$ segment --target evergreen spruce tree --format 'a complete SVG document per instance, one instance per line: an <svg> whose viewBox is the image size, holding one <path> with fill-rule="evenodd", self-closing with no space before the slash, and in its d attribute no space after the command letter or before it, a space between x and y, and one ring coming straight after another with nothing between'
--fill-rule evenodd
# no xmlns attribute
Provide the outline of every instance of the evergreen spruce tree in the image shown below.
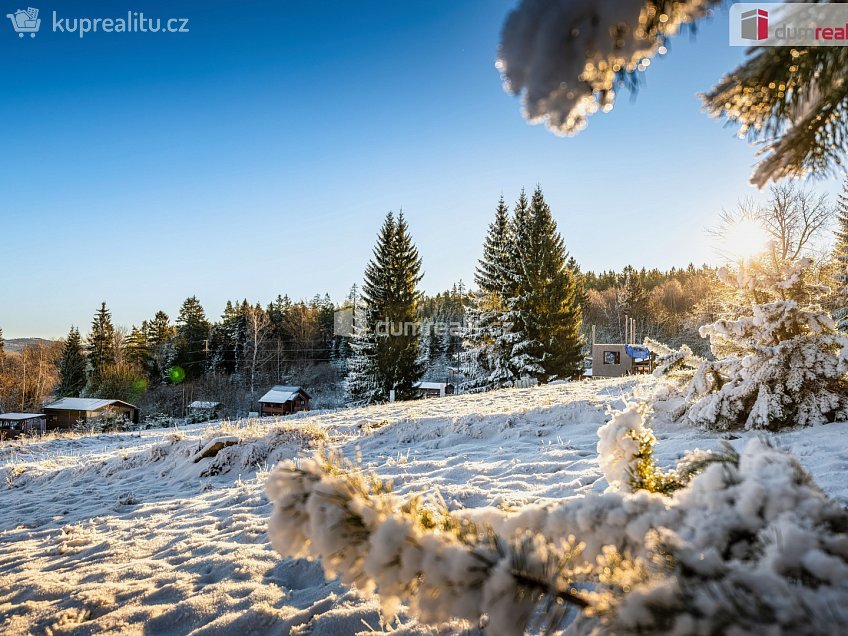
<svg viewBox="0 0 848 636"><path fill-rule="evenodd" d="M91 332L88 338L88 360L92 378L96 381L105 368L116 363L117 359L117 352L115 348L115 330L111 320L111 315L104 301L100 309L96 312L92 324Z"/></svg>
<svg viewBox="0 0 848 636"><path fill-rule="evenodd" d="M151 353L147 333L147 323L143 322L141 329L133 325L130 333L127 337L124 344L124 360L130 365L136 367L146 373L150 370Z"/></svg>
<svg viewBox="0 0 848 636"><path fill-rule="evenodd" d="M289 352L291 341L286 326L290 313L292 304L288 295L279 296L269 305L266 311L270 322L270 338L272 342L271 358L272 364L272 375L278 378L282 378L286 372L287 367L290 362Z"/></svg>
<svg viewBox="0 0 848 636"><path fill-rule="evenodd" d="M407 399L414 396L413 384L421 378L423 369L419 355L418 306L420 295L417 287L421 279L421 259L412 241L407 224L402 212L396 218L389 212L379 233L373 256L366 269L363 290L363 301L365 305L365 319L354 341L353 375L348 377L348 392L354 401L371 401L388 399L393 389L397 399Z"/></svg>
<svg viewBox="0 0 848 636"><path fill-rule="evenodd" d="M244 358L247 340L246 300L242 303L236 302L234 303L228 300L220 322L212 328L210 336L210 368L215 371L230 374L238 373L241 369Z"/></svg>
<svg viewBox="0 0 848 636"><path fill-rule="evenodd" d="M316 294L310 306L315 312L318 325L319 337L321 349L316 352L319 360L333 361L335 352L334 331L334 320L335 306L328 293L323 296Z"/></svg>
<svg viewBox="0 0 848 636"><path fill-rule="evenodd" d="M61 397L78 397L86 385L86 360L81 337L78 329L72 326L64 344L62 356L59 363L60 382L59 393Z"/></svg>
<svg viewBox="0 0 848 636"><path fill-rule="evenodd" d="M171 324L168 314L160 310L155 315L153 319L148 324L147 332L149 344L154 347L165 344L175 336L175 329Z"/></svg>
<svg viewBox="0 0 848 636"><path fill-rule="evenodd" d="M364 307L359 312L362 318L354 322L353 336L347 344L348 352L346 363L345 390L345 401L351 405L365 405L386 399L378 384L378 371L375 364L377 343L375 331L370 327L366 318L366 311ZM358 308L354 308L355 316Z"/></svg>
<svg viewBox="0 0 848 636"><path fill-rule="evenodd" d="M173 341L175 330L167 313L159 310L151 321L146 321L146 334L151 357L148 375L152 383L159 383L164 381L168 369L172 366L174 356Z"/></svg>
<svg viewBox="0 0 848 636"><path fill-rule="evenodd" d="M513 234L509 211L501 195L495 214L495 218L489 226L484 242L482 256L475 271L476 291L472 297L472 305L466 316L467 350L464 355L466 373L470 376L468 384L475 387L503 385L513 380L513 374L508 364L511 348L505 340L507 332L505 294L507 289Z"/></svg>
<svg viewBox="0 0 848 636"><path fill-rule="evenodd" d="M0 408L3 408L3 395L5 391L3 386L5 365L6 365L5 342L2 329L0 327Z"/></svg>
<svg viewBox="0 0 848 636"><path fill-rule="evenodd" d="M580 332L582 317L575 278L561 237L540 188L536 188L529 206L523 192L516 207L513 223L514 231L506 293L507 317L510 327L505 339L511 346L510 366L517 377L529 377L544 382L556 377L575 377L582 370L582 350L583 342Z"/></svg>
<svg viewBox="0 0 848 636"><path fill-rule="evenodd" d="M194 379L202 376L206 369L208 342L210 327L203 308L196 297L192 296L184 301L177 320L177 327L175 341L175 356L174 363L184 371L186 379Z"/></svg>

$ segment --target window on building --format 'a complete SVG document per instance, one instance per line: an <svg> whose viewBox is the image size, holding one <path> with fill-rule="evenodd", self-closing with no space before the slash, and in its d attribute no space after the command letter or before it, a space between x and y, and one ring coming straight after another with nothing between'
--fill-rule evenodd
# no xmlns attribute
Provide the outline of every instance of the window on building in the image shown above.
<svg viewBox="0 0 848 636"><path fill-rule="evenodd" d="M604 351L603 356L603 363L606 365L620 365L620 352L616 351Z"/></svg>

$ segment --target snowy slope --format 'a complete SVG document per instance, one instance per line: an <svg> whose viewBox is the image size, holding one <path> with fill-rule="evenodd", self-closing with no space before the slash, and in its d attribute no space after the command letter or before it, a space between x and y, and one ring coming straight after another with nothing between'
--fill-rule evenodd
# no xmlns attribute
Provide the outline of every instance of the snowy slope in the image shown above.
<svg viewBox="0 0 848 636"><path fill-rule="evenodd" d="M283 420L194 426L186 429L108 435L0 445L0 634L53 633L256 634L273 633L350 634L381 631L377 605L335 582L325 582L317 563L281 559L268 545L266 529L270 506L262 490L267 471L278 460L307 452L323 439L349 456L361 452L361 461L384 477L392 477L399 492L439 490L450 507L513 506L572 497L607 487L596 462L597 427L605 421L608 407L621 408L625 394L643 379L599 381L510 390L349 410L303 414ZM847 502L848 424L837 424L777 435L778 442L794 451L828 493ZM689 448L718 448L721 437L658 421L655 425L660 461L669 464ZM437 633L401 617L401 633ZM212 457L201 457L215 440L222 449ZM732 441L740 448L747 435Z"/></svg>

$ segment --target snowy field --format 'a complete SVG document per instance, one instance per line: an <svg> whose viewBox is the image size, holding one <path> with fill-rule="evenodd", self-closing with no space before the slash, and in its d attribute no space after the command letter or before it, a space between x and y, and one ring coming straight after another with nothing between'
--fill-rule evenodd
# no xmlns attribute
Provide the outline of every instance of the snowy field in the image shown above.
<svg viewBox="0 0 848 636"><path fill-rule="evenodd" d="M608 408L622 408L626 393L653 379L597 381L508 390L359 409L303 414L283 419L201 425L188 428L11 443L0 445L0 634L126 633L131 634L359 634L394 630L402 634L458 633L460 628L421 626L401 615L397 623L382 628L376 603L334 581L326 582L316 563L280 558L268 544L266 528L271 508L262 489L269 470L279 459L295 457L325 442L352 457L361 452L361 463L394 482L398 492L438 490L451 508L511 507L560 500L607 488L597 463L597 428L607 420ZM795 453L827 493L848 504L848 422L774 435L775 441ZM723 436L661 421L654 421L659 461L669 466L689 448L719 448ZM230 444L211 457L202 457L212 441ZM741 449L748 433L730 441Z"/></svg>

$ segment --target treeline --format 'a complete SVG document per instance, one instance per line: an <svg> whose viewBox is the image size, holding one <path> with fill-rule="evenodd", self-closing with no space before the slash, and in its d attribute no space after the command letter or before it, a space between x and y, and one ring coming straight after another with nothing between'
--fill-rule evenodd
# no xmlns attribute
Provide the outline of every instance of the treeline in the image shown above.
<svg viewBox="0 0 848 636"><path fill-rule="evenodd" d="M328 295L317 295L309 301L293 301L285 294L264 306L246 301L228 301L218 321L210 319L196 296L186 298L174 320L164 310L128 329L114 324L111 312L104 301L95 313L87 333L73 326L64 340L29 343L19 352L6 352L0 328L0 412L39 411L43 404L59 397L86 397L120 399L139 406L144 417L184 417L192 400L221 401L225 415L244 415L256 408L256 399L271 385L281 383L303 385L313 395L315 407L336 407L344 405L344 385L351 349L350 338L334 335L334 304ZM462 283L445 292L421 297L422 334L420 340L422 365L434 379L443 379L461 344L461 336L434 332L433 321L461 324L465 292ZM357 294L355 285L350 297Z"/></svg>
<svg viewBox="0 0 848 636"><path fill-rule="evenodd" d="M583 299L585 321L583 334L591 338L591 326L595 327L596 343L624 343L627 317L636 320L636 340L641 343L646 337L665 342L675 347L685 344L700 354L707 354L708 342L698 334L699 326L713 320L720 308L713 304L718 293L717 269L704 265L697 268L691 264L685 269L673 268L667 271L641 269L637 270L631 266L625 267L621 272L605 271L599 274L589 271L581 276L585 292Z"/></svg>
<svg viewBox="0 0 848 636"><path fill-rule="evenodd" d="M310 302L294 302L286 296L279 296L265 307L246 301L228 301L219 320L211 321L195 295L184 301L174 321L164 310L128 330L114 326L110 312L105 303L95 313L89 333L83 338L79 330L73 326L66 339L58 365L59 377L58 395L69 397L108 397L146 406L148 411L178 416L190 399L205 399L225 402L232 412L245 412L251 408L258 392L269 384L295 379L301 384L334 375L332 363L337 354L332 331L334 306L329 296L315 296Z"/></svg>

